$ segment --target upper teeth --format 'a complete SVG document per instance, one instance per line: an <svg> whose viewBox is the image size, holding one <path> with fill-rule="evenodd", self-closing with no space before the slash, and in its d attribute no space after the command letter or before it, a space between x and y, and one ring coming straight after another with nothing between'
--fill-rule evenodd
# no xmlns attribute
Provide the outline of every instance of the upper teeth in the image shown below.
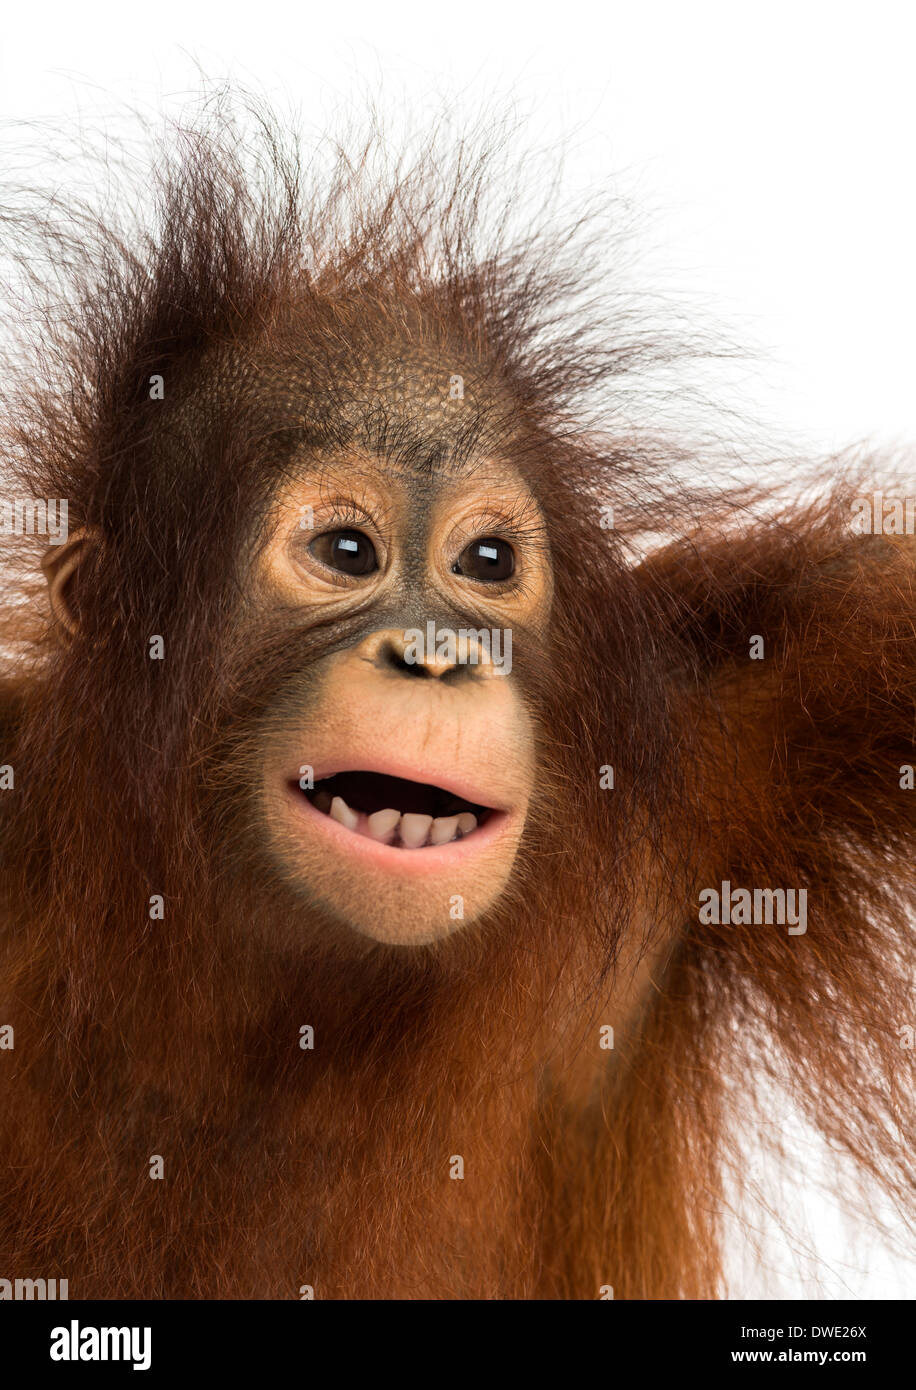
<svg viewBox="0 0 916 1390"><path fill-rule="evenodd" d="M381 810L367 816L349 807L342 797L336 796L332 799L323 791L315 795L314 804L347 829L367 835L375 840L390 845L398 839L404 848L418 848L426 846L441 846L468 835L478 827L477 817L469 812L438 818L416 813L402 813L392 808Z"/></svg>

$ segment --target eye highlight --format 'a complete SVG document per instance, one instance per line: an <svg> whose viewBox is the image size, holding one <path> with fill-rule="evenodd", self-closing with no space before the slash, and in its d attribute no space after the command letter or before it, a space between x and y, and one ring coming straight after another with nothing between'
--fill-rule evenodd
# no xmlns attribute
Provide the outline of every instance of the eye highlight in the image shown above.
<svg viewBox="0 0 916 1390"><path fill-rule="evenodd" d="M511 577L515 569L515 555L511 546L499 537L485 536L476 539L465 546L451 571L455 574L474 579L481 582L497 582L504 581Z"/></svg>
<svg viewBox="0 0 916 1390"><path fill-rule="evenodd" d="M308 546L309 553L322 564L337 572L357 577L372 574L379 569L378 559L373 542L362 532L351 529L341 529L322 533L314 538Z"/></svg>

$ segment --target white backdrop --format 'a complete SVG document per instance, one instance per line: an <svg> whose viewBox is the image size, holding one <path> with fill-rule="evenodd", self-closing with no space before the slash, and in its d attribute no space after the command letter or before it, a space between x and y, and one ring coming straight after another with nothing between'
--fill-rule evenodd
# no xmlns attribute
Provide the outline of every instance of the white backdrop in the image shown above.
<svg viewBox="0 0 916 1390"><path fill-rule="evenodd" d="M583 188L615 184L650 214L652 272L659 286L687 294L759 353L741 382L753 411L812 447L831 448L863 440L885 445L916 443L916 182L914 178L916 9L904 3L727 3L608 0L598 4L409 3L405 0L182 3L61 3L7 7L0 36L0 122L72 121L128 103L148 111L179 107L200 88L199 69L211 79L229 77L270 96L279 111L298 111L306 126L320 129L340 108L358 110L366 88L415 128L449 96L473 112L483 101L513 97L534 144L566 143L569 178ZM766 1285L740 1222L732 1239L733 1293L848 1297L906 1295L916 1287L916 1267L873 1239L855 1244L845 1220L813 1182L818 1160L810 1154L780 1201L790 1234L759 1212L750 1219L763 1238ZM774 1111L774 1122L799 1128L796 1118Z"/></svg>

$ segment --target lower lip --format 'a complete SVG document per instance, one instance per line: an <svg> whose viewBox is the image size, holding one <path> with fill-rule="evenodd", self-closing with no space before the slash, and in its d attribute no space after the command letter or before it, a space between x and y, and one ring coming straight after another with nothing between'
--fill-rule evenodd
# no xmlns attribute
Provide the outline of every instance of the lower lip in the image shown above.
<svg viewBox="0 0 916 1390"><path fill-rule="evenodd" d="M413 849L392 846L351 831L316 808L298 788L287 785L287 796L295 815L304 817L304 823L324 833L330 845L384 871L399 874L431 875L456 867L476 856L491 845L504 833L511 820L511 814L493 809L484 823L469 835L440 846L429 846Z"/></svg>

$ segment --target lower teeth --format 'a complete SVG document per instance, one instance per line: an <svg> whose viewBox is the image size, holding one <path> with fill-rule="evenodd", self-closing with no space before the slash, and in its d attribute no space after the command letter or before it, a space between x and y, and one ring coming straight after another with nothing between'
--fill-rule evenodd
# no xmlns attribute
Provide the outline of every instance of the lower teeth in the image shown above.
<svg viewBox="0 0 916 1390"><path fill-rule="evenodd" d="M470 812L438 818L415 813L401 813L392 808L377 811L368 816L351 808L340 795L333 797L323 788L311 798L313 806L349 829L381 843L412 849L430 846L441 846L465 837L478 828L478 817Z"/></svg>

